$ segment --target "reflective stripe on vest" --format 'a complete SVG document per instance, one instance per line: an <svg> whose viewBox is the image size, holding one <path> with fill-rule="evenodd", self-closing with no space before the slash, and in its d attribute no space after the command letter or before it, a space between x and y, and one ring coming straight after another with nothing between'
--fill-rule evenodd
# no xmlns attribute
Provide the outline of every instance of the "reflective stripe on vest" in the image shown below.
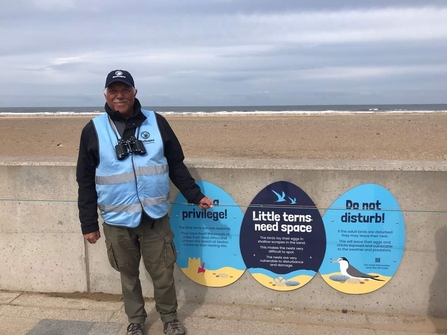
<svg viewBox="0 0 447 335"><path fill-rule="evenodd" d="M118 142L116 135L109 121L107 114L103 114L93 119L99 142L99 153L100 163L96 170L95 180L98 197L98 207L102 217L106 223L113 225L133 228L139 225L143 209L150 217L156 219L166 215L168 211L169 201L169 171L166 158L164 156L164 149L160 132L157 125L155 112L142 110L146 118L135 134L143 143L147 153L143 155L131 153L122 160L117 159L115 148Z"/></svg>

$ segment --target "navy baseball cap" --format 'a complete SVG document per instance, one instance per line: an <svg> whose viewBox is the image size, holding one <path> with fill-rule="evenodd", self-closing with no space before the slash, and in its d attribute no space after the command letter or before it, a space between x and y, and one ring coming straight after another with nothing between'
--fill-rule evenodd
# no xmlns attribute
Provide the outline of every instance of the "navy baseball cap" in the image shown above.
<svg viewBox="0 0 447 335"><path fill-rule="evenodd" d="M121 82L129 86L134 87L134 82L133 78L129 72L124 70L114 70L109 73L106 79L105 85L105 89L106 88L111 84L115 82Z"/></svg>

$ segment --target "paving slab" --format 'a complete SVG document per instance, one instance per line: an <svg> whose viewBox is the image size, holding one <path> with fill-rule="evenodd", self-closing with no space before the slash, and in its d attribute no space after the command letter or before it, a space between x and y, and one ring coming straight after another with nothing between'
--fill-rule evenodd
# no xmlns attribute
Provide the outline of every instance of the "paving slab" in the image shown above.
<svg viewBox="0 0 447 335"><path fill-rule="evenodd" d="M32 328L28 335L88 335L92 334L99 335L116 335L118 330L123 326L115 323L99 323L80 321L52 320L54 319L42 319L36 326Z"/></svg>
<svg viewBox="0 0 447 335"><path fill-rule="evenodd" d="M7 304L11 302L15 299L21 295L21 293L15 292L8 292L0 291L0 304Z"/></svg>
<svg viewBox="0 0 447 335"><path fill-rule="evenodd" d="M0 316L0 335L27 335L30 330L39 322L39 319L27 318L22 318L17 316L13 317L4 316Z"/></svg>
<svg viewBox="0 0 447 335"><path fill-rule="evenodd" d="M123 302L107 301L99 301L87 299L78 299L59 297L54 297L49 295L29 293L25 293L20 295L15 298L13 304L16 306L36 306L50 308L71 309L88 310L111 311L115 311L119 309L123 306Z"/></svg>

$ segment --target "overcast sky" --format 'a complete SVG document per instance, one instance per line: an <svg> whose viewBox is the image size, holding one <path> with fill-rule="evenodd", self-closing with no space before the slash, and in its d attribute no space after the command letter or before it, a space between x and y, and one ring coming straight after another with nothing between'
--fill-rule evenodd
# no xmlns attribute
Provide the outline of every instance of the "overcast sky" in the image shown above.
<svg viewBox="0 0 447 335"><path fill-rule="evenodd" d="M447 103L447 1L361 0L110 0L5 0L0 12L0 89L1 107L20 106L98 106L104 103L102 92L106 75L110 70L123 69L130 71L134 77L140 101L146 106L219 105L274 105L414 103Z"/></svg>

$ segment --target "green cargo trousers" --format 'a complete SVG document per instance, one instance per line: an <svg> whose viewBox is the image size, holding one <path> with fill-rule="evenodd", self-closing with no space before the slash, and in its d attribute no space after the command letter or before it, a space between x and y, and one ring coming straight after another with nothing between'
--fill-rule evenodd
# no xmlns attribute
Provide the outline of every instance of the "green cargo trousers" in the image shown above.
<svg viewBox="0 0 447 335"><path fill-rule="evenodd" d="M120 273L125 311L128 317L129 323L144 323L147 315L144 305L144 301L139 274L139 266L142 255L144 264L152 280L154 289L154 298L157 310L163 323L170 321L177 318L176 312L178 307L173 273L176 259L176 252L173 240L174 235L171 230L168 215L155 221L143 214L142 224L135 228L129 228L113 226L104 223L103 228L106 241L107 253L111 266Z"/></svg>

